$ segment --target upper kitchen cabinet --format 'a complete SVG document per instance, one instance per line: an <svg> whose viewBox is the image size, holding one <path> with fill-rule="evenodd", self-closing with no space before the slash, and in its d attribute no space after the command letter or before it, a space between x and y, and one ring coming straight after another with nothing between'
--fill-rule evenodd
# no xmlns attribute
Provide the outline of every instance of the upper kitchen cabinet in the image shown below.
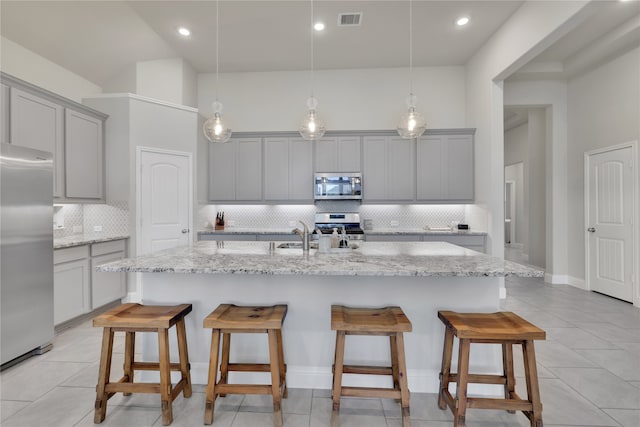
<svg viewBox="0 0 640 427"><path fill-rule="evenodd" d="M273 138L264 138L264 185L265 192L264 197L265 201L290 202L311 202L313 198L313 143L299 138Z"/></svg>
<svg viewBox="0 0 640 427"><path fill-rule="evenodd" d="M347 137L337 137L323 138L315 143L315 172L361 172L361 136L349 136Z"/></svg>
<svg viewBox="0 0 640 427"><path fill-rule="evenodd" d="M233 201L249 201L253 202L262 200L262 146L260 138L235 138L226 143L209 143L209 198L210 202Z"/></svg>
<svg viewBox="0 0 640 427"><path fill-rule="evenodd" d="M399 137L381 136L365 136L363 144L364 159L363 182L363 201L368 202L411 201L415 199L415 181L414 140L406 140Z"/></svg>
<svg viewBox="0 0 640 427"><path fill-rule="evenodd" d="M429 135L421 137L417 143L417 201L452 203L472 203L474 199L474 167L473 134L470 132L458 134Z"/></svg>
<svg viewBox="0 0 640 427"><path fill-rule="evenodd" d="M93 199L104 199L104 170L103 123L100 119L66 108L65 115L65 144L66 198Z"/></svg>
<svg viewBox="0 0 640 427"><path fill-rule="evenodd" d="M53 194L56 202L104 202L104 142L103 125L108 116L70 100L6 74L2 72L2 140L9 143L45 151L52 153L54 168L54 183Z"/></svg>
<svg viewBox="0 0 640 427"><path fill-rule="evenodd" d="M10 93L10 105L9 109L10 121L10 143L52 153L54 167L53 186L53 196L57 198L64 197L64 120L64 107L50 100L22 90L12 86Z"/></svg>

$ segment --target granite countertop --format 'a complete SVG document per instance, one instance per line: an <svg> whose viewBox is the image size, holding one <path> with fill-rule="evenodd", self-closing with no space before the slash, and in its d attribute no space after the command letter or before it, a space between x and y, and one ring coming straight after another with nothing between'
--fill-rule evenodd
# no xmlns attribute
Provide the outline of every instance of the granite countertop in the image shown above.
<svg viewBox="0 0 640 427"><path fill-rule="evenodd" d="M114 272L178 273L235 274L357 276L380 276L495 277L513 276L526 277L541 277L544 272L538 269L517 264L444 242L361 242L359 248L348 253L332 254L321 253L312 249L307 255L300 249L277 249L271 253L269 249L269 242L225 242L223 247L218 247L217 242L203 241L193 245L170 249L153 254L104 264L98 267L97 271Z"/></svg>
<svg viewBox="0 0 640 427"><path fill-rule="evenodd" d="M434 230L418 229L380 228L381 229L364 230L364 234L378 235L382 234L387 235L425 234L426 235L479 235L486 236L487 232L471 230ZM275 229L253 228L228 227L222 230L214 230L210 229L197 231L197 235L228 234L254 234L258 235L277 234L287 235L292 234L292 229Z"/></svg>
<svg viewBox="0 0 640 427"><path fill-rule="evenodd" d="M66 248L71 247L84 245L88 244L99 243L117 240L128 239L130 235L116 235L94 234L80 234L72 235L60 238L53 239L54 249Z"/></svg>

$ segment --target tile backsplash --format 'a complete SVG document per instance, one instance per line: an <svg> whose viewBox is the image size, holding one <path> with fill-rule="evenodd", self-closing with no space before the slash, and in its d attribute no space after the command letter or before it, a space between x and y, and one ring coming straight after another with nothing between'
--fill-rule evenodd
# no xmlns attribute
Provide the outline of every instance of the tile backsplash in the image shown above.
<svg viewBox="0 0 640 427"><path fill-rule="evenodd" d="M397 227L403 229L417 229L425 226L438 227L450 226L451 221L466 222L467 205L372 205L349 201L322 201L312 205L200 205L197 217L196 229L200 230L212 227L217 211L224 211L228 227L285 229L291 227L289 222L301 220L310 225L314 223L314 213L319 212L359 212L362 219L372 219L374 229ZM477 226L473 228L486 229Z"/></svg>
<svg viewBox="0 0 640 427"><path fill-rule="evenodd" d="M124 235L129 234L129 215L128 202L124 201L112 201L108 204L72 204L56 205L54 208L55 215L59 222L64 224L64 228L54 228L54 238L59 238L81 233L94 233L94 226L102 227L101 233L112 235Z"/></svg>

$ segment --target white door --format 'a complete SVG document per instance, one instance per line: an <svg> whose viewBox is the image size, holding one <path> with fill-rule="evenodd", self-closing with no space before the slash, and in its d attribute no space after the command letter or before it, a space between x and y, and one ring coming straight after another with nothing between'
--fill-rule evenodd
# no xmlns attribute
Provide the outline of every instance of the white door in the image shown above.
<svg viewBox="0 0 640 427"><path fill-rule="evenodd" d="M589 289L630 302L633 302L633 272L634 268L633 227L634 185L633 146L619 148L587 155L587 220L586 224L587 262L586 271Z"/></svg>
<svg viewBox="0 0 640 427"><path fill-rule="evenodd" d="M140 189L139 193L140 203L140 232L139 255L146 254L177 246L188 245L191 240L190 224L191 212L191 158L189 154L161 152L141 150L139 158L140 168Z"/></svg>

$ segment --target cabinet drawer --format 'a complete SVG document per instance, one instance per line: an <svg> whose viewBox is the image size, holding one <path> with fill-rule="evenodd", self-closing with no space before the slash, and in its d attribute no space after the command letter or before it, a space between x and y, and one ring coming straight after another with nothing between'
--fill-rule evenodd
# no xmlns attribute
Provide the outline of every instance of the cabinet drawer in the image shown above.
<svg viewBox="0 0 640 427"><path fill-rule="evenodd" d="M110 253L119 252L125 252L125 240L116 240L112 241L100 243L96 243L91 245L91 256L97 256Z"/></svg>
<svg viewBox="0 0 640 427"><path fill-rule="evenodd" d="M67 262L83 259L89 256L89 245L82 245L74 247L59 249L54 250L54 265Z"/></svg>
<svg viewBox="0 0 640 427"><path fill-rule="evenodd" d="M424 238L425 241L441 241L450 243L455 244L461 246L484 246L484 236L480 235L425 235Z"/></svg>
<svg viewBox="0 0 640 427"><path fill-rule="evenodd" d="M292 234L259 234L256 236L258 241L300 241L300 237L296 235Z"/></svg>
<svg viewBox="0 0 640 427"><path fill-rule="evenodd" d="M418 234L366 234L366 241L377 242L415 242L422 241L422 236Z"/></svg>

